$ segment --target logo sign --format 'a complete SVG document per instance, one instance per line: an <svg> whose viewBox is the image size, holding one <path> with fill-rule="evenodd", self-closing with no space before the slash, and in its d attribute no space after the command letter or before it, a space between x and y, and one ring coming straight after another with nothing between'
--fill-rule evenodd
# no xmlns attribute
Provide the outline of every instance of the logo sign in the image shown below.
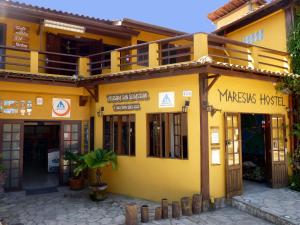
<svg viewBox="0 0 300 225"><path fill-rule="evenodd" d="M71 113L71 100L69 99L53 98L52 101L52 117L58 117L69 118Z"/></svg>
<svg viewBox="0 0 300 225"><path fill-rule="evenodd" d="M159 94L159 108L171 108L175 106L175 93L173 92L162 92L160 93Z"/></svg>

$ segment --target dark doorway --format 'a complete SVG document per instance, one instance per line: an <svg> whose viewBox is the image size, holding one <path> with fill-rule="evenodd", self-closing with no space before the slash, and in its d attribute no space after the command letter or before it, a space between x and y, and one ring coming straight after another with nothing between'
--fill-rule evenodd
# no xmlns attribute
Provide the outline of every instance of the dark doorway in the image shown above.
<svg viewBox="0 0 300 225"><path fill-rule="evenodd" d="M96 40L84 38L78 38L68 35L47 33L46 38L46 51L49 52L47 55L48 62L47 67L47 73L58 74L70 75L74 75L77 71L77 67L78 57L85 57L94 54L103 52L105 50L103 46L102 40ZM91 58L91 63L92 63L96 60L93 58ZM51 53L62 53L60 54L49 54ZM94 64L91 64L91 65L93 69Z"/></svg>
<svg viewBox="0 0 300 225"><path fill-rule="evenodd" d="M60 145L60 125L55 123L39 122L28 122L24 124L24 139L23 168L23 189L33 189L53 187L59 185L59 179Z"/></svg>
<svg viewBox="0 0 300 225"><path fill-rule="evenodd" d="M267 148L269 128L268 127L266 121L268 121L268 116L261 114L241 114L241 121L242 143L242 155L243 175L243 179L257 182L264 183L268 181L268 161Z"/></svg>
<svg viewBox="0 0 300 225"><path fill-rule="evenodd" d="M4 24L0 24L0 45L5 45L6 43L5 44L6 40L5 42L6 36L6 25ZM4 69L5 67L5 59L4 54L5 56L5 50L4 48L0 48L0 69Z"/></svg>

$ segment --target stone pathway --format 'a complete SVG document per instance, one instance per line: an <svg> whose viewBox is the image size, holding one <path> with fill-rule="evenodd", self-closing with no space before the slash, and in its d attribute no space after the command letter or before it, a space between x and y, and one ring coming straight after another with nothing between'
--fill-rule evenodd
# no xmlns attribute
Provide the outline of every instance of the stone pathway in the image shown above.
<svg viewBox="0 0 300 225"><path fill-rule="evenodd" d="M124 206L130 202L135 202L140 206L146 204L150 206L150 218L153 219L154 215L154 209L158 204L143 200L130 198L118 195L110 195L108 199L102 202L95 203L88 199L87 191L74 192L70 191L66 188L59 188L59 192L48 194L26 196L24 192L11 193L7 193L0 197L0 218L4 220L8 225L34 225L105 225L113 225L124 224L125 219L124 214ZM232 224L247 225L253 224L260 225L267 225L269 223L249 215L236 209L228 207L220 210L204 213L200 215L189 217L183 217L179 220L170 220L152 221L147 225L194 225L198 224L209 225L215 225L219 224L226 225Z"/></svg>
<svg viewBox="0 0 300 225"><path fill-rule="evenodd" d="M248 181L245 187L243 196L233 197L233 206L243 211L245 211L253 215L264 219L276 224L293 225L295 224L300 225L300 193L291 190L287 188L277 189L272 189L262 185L255 184Z"/></svg>

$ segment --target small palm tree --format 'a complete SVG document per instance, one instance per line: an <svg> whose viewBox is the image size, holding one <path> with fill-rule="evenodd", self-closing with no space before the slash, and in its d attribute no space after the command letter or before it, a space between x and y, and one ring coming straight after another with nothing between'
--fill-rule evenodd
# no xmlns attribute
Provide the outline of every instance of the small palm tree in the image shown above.
<svg viewBox="0 0 300 225"><path fill-rule="evenodd" d="M96 173L97 185L102 186L104 183L102 179L102 169L111 165L113 169L117 169L118 164L117 161L117 156L114 151L102 149L97 149L95 150L90 152L83 156L84 161L86 165L82 164L75 169L76 174L77 173L83 169L87 167L91 169L96 169Z"/></svg>

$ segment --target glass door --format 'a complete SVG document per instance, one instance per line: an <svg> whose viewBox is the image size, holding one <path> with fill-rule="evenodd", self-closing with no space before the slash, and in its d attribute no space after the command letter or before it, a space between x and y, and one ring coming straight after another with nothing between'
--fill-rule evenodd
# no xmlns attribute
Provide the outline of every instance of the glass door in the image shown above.
<svg viewBox="0 0 300 225"><path fill-rule="evenodd" d="M286 133L285 131L286 127L284 117L283 115L272 115L271 118L271 141L272 173L272 178L271 183L273 188L285 187L286 186L288 181L287 164L286 140Z"/></svg>
<svg viewBox="0 0 300 225"><path fill-rule="evenodd" d="M2 157L2 162L6 170L6 174L5 189L10 190L16 190L21 189L22 166L23 162L22 158L23 152L23 121L14 121L4 120L0 122L0 137L1 141L0 148L0 153Z"/></svg>
<svg viewBox="0 0 300 225"><path fill-rule="evenodd" d="M227 197L230 198L230 197L242 194L242 175L241 142L241 131L240 118L240 114L230 113L225 113L225 130L226 140L225 144L226 148L226 187Z"/></svg>
<svg viewBox="0 0 300 225"><path fill-rule="evenodd" d="M61 148L61 157L60 179L60 183L64 184L68 182L69 178L72 174L74 169L69 161L65 160L64 159L64 154L66 151L70 151L74 153L81 153L81 122L79 121L63 121L62 124L61 134L62 136L61 141L62 139Z"/></svg>

